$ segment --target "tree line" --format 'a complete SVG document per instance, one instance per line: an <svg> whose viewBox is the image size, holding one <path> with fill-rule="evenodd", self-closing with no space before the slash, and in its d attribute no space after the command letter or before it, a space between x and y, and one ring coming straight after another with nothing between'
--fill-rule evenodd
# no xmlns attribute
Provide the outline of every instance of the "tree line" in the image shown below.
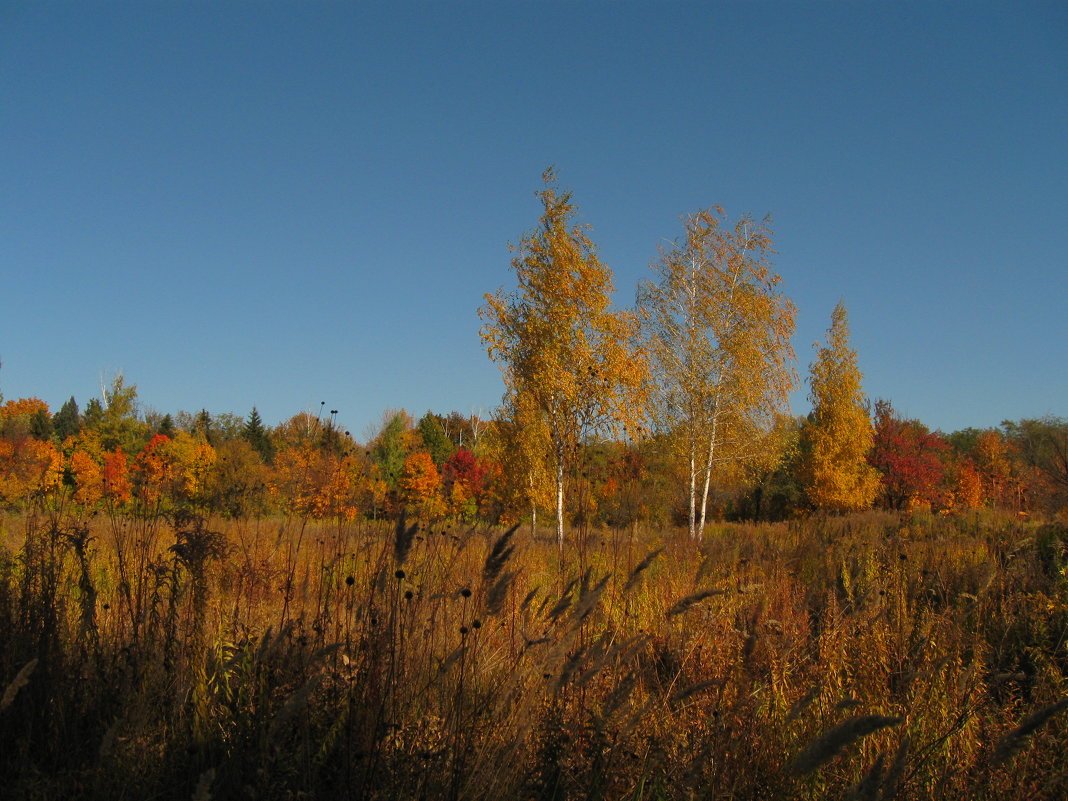
<svg viewBox="0 0 1068 801"><path fill-rule="evenodd" d="M150 515L183 507L231 517L283 514L322 519L408 515L494 524L527 520L536 528L539 511L550 511L560 543L567 523L578 526L677 525L699 540L710 518L782 519L815 511L841 512L876 507L954 512L989 506L1021 512L1062 510L1068 503L1068 421L1051 416L944 434L898 414L887 400L868 404L850 340L846 307L839 303L808 375L812 412L801 419L790 414L787 398L798 382L791 341L796 312L772 267L773 241L770 221L744 216L732 222L718 206L686 217L682 236L661 252L650 280L641 282L633 310L613 306L613 273L599 258L570 192L562 191L551 169L544 174L539 224L512 247L516 289L487 294L479 313L487 352L501 367L506 390L494 418L428 412L417 421L404 410L385 413L379 431L362 445L336 423L337 410L298 413L275 427L267 427L254 407L248 415L144 412L121 375L82 411L73 397L55 413L35 397L0 404L0 503L12 509L38 502Z"/></svg>

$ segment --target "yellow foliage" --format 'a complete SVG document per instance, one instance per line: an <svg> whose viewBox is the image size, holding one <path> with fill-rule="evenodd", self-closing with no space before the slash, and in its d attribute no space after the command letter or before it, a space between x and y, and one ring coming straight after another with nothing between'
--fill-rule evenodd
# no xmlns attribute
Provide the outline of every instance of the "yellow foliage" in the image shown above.
<svg viewBox="0 0 1068 801"><path fill-rule="evenodd" d="M362 482L362 469L352 456L341 458L330 452L305 443L282 451L276 457L268 485L270 492L291 513L316 519L328 517L342 517L353 520L359 510L358 497Z"/></svg>
<svg viewBox="0 0 1068 801"><path fill-rule="evenodd" d="M689 535L695 539L702 535L712 472L721 464L744 460L751 465L779 457L766 446L777 419L788 410L788 397L796 379L792 364L795 355L790 344L797 309L778 289L780 278L771 271L772 238L768 220L758 224L746 215L730 228L720 207L699 212L685 220L686 238L664 252L655 267L658 283L644 282L638 291L646 342L652 365L651 417L658 431L669 436L675 448L688 465Z"/></svg>
<svg viewBox="0 0 1068 801"><path fill-rule="evenodd" d="M163 451L171 466L171 476L173 480L172 493L184 499L196 499L201 493L217 459L216 450L201 437L195 436L181 430L168 442L164 444Z"/></svg>
<svg viewBox="0 0 1068 801"><path fill-rule="evenodd" d="M809 499L817 508L833 511L849 511L870 508L879 492L879 472L866 462L875 438L861 386L862 375L857 366L856 351L850 347L847 314L843 303L839 302L834 310L826 344L818 347L817 360L811 365L810 396L813 406L811 419L802 432L802 476Z"/></svg>
<svg viewBox="0 0 1068 801"><path fill-rule="evenodd" d="M612 271L598 259L586 226L574 222L577 211L568 192L559 193L552 169L544 173L545 188L537 194L544 207L539 226L520 240L511 263L518 280L518 290L507 295L500 291L485 296L486 304L478 311L484 322L480 334L491 358L501 365L509 399L517 398L538 421L524 427L523 436L541 440L527 450L551 455L557 493L557 536L563 538L563 490L565 469L571 465L577 448L589 434L611 430L634 430L640 421L645 370L644 358L630 347L638 328L635 314L611 309Z"/></svg>
<svg viewBox="0 0 1068 801"><path fill-rule="evenodd" d="M39 412L49 413L49 408L46 402L37 398L21 398L16 400L10 400L4 403L0 408L0 420L7 420L23 416L29 417Z"/></svg>
<svg viewBox="0 0 1068 801"><path fill-rule="evenodd" d="M982 506L984 498L983 486L981 477L971 460L964 460L958 468L956 484L953 493L953 507L959 509L974 509Z"/></svg>

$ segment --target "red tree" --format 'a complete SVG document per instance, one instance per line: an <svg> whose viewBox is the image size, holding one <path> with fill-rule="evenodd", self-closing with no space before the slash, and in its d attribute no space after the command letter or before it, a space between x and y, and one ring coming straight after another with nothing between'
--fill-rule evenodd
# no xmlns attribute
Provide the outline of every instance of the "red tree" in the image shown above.
<svg viewBox="0 0 1068 801"><path fill-rule="evenodd" d="M875 432L873 448L868 457L869 463L881 472L883 502L888 508L903 509L915 505L928 504L939 507L944 502L942 485L945 475L944 457L951 447L939 432L930 432L920 421L900 419L888 401L877 401L875 411Z"/></svg>

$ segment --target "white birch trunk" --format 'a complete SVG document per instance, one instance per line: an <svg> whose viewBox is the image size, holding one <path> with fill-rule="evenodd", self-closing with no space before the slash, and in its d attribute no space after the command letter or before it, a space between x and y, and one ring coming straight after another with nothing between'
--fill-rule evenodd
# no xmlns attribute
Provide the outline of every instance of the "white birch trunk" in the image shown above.
<svg viewBox="0 0 1068 801"><path fill-rule="evenodd" d="M689 459L689 491L688 495L689 501L688 519L689 527L689 535L692 540L697 540L696 519L696 500L697 490L696 485L697 471L695 445L691 440Z"/></svg>
<svg viewBox="0 0 1068 801"><path fill-rule="evenodd" d="M556 469L557 499L557 540L558 548L562 551L564 542L564 467L562 458L558 453Z"/></svg>

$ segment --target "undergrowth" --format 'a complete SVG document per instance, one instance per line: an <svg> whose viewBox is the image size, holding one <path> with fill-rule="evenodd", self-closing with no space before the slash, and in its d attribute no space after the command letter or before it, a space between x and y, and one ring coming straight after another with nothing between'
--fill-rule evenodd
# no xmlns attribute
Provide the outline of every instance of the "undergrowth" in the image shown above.
<svg viewBox="0 0 1068 801"><path fill-rule="evenodd" d="M961 518L875 514L761 525L720 524L699 548L675 531L592 531L563 550L523 530L474 529L435 524L289 520L216 521L194 515L78 518L42 512L4 519L0 548L0 783L4 798L167 799L827 799L1056 799L1068 795L1068 576L1068 531L1062 526L987 515Z"/></svg>

